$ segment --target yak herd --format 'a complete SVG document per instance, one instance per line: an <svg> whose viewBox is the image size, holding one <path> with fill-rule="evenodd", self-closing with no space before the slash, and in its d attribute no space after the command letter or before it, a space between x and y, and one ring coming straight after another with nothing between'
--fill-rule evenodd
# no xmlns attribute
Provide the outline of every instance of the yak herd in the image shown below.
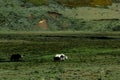
<svg viewBox="0 0 120 80"><path fill-rule="evenodd" d="M57 54L53 57L53 61L57 62L58 61L63 61L68 59L68 57L64 54ZM19 54L12 54L10 57L10 61L13 62L17 62L22 60L23 56Z"/></svg>

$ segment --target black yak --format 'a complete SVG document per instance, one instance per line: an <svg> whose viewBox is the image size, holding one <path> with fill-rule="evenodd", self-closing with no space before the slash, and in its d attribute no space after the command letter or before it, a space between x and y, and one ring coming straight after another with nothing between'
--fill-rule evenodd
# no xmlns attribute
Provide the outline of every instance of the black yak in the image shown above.
<svg viewBox="0 0 120 80"><path fill-rule="evenodd" d="M23 57L19 54L12 54L10 58L10 61L16 62L21 60L20 59Z"/></svg>

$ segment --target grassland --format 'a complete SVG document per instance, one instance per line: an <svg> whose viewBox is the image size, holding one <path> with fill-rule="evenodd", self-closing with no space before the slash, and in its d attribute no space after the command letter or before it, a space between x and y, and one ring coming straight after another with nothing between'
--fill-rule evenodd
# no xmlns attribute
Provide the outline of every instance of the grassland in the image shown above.
<svg viewBox="0 0 120 80"><path fill-rule="evenodd" d="M96 33L86 32L88 33L80 32L9 32L7 33L1 32L0 35L0 80L119 80L120 78L120 34L119 32L115 32L109 33L110 32L102 33ZM58 62L54 62L53 60L53 56L58 53L63 53L67 55L69 59L65 61ZM9 59L11 54L13 54L14 53L18 53L22 55L24 55L21 62L10 62Z"/></svg>

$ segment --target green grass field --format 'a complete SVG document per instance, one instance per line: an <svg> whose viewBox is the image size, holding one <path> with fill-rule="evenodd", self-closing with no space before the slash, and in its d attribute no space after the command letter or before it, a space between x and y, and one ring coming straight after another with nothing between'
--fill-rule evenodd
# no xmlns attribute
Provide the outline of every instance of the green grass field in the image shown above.
<svg viewBox="0 0 120 80"><path fill-rule="evenodd" d="M120 78L120 34L119 32L115 32L109 33L110 32L102 33L95 33L87 32L89 33L81 32L10 32L6 33L2 32L0 34L0 80L119 80ZM67 55L68 56L68 60L59 62L54 62L53 60L53 56L59 53L63 53ZM18 53L22 55L24 55L21 62L10 62L9 58L12 53Z"/></svg>

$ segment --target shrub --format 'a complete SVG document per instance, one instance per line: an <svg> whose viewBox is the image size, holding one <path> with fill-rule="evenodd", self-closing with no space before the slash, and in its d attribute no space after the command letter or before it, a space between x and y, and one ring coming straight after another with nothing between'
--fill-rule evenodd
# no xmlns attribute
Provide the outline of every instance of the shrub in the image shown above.
<svg viewBox="0 0 120 80"><path fill-rule="evenodd" d="M37 6L44 5L48 4L48 0L25 0L32 3Z"/></svg>
<svg viewBox="0 0 120 80"><path fill-rule="evenodd" d="M120 25L118 25L114 27L111 29L114 31L120 31Z"/></svg>
<svg viewBox="0 0 120 80"><path fill-rule="evenodd" d="M90 0L83 0L85 1L81 0L56 0L57 2L61 4L69 7L73 7L86 6L90 5Z"/></svg>

